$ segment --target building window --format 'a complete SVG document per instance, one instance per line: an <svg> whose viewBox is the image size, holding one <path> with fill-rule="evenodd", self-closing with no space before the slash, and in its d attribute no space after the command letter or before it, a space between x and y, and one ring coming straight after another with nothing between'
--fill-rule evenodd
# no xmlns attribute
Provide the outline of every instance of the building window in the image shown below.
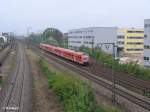
<svg viewBox="0 0 150 112"><path fill-rule="evenodd" d="M69 43L81 43L81 41L69 41Z"/></svg>
<svg viewBox="0 0 150 112"><path fill-rule="evenodd" d="M147 38L147 35L145 33L144 37Z"/></svg>
<svg viewBox="0 0 150 112"><path fill-rule="evenodd" d="M124 39L124 36L122 35L117 36L118 39Z"/></svg>
<svg viewBox="0 0 150 112"><path fill-rule="evenodd" d="M143 49L127 49L127 51L143 51Z"/></svg>
<svg viewBox="0 0 150 112"><path fill-rule="evenodd" d="M143 45L145 43L141 42L127 42L128 45Z"/></svg>
<svg viewBox="0 0 150 112"><path fill-rule="evenodd" d="M144 28L150 27L150 24L146 24L145 23Z"/></svg>
<svg viewBox="0 0 150 112"><path fill-rule="evenodd" d="M94 44L94 42L89 42L89 44Z"/></svg>
<svg viewBox="0 0 150 112"><path fill-rule="evenodd" d="M86 36L86 38L92 38L92 36Z"/></svg>
<svg viewBox="0 0 150 112"><path fill-rule="evenodd" d="M146 61L149 61L149 57L144 57L145 62Z"/></svg>
<svg viewBox="0 0 150 112"><path fill-rule="evenodd" d="M128 30L127 33L144 33L144 31L136 31Z"/></svg>
<svg viewBox="0 0 150 112"><path fill-rule="evenodd" d="M131 37L127 37L127 39L143 39L145 37L135 37L129 36Z"/></svg>
<svg viewBox="0 0 150 112"><path fill-rule="evenodd" d="M84 44L88 44L88 42L83 42Z"/></svg>
<svg viewBox="0 0 150 112"><path fill-rule="evenodd" d="M150 49L150 46L148 45L144 45L145 50L146 49Z"/></svg>
<svg viewBox="0 0 150 112"><path fill-rule="evenodd" d="M124 43L125 42L118 41L117 44L119 45L123 45Z"/></svg>

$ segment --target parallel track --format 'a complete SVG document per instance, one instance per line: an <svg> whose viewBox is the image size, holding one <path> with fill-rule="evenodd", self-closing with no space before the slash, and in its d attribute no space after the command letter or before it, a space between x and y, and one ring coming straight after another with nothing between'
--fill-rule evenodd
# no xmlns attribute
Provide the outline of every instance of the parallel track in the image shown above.
<svg viewBox="0 0 150 112"><path fill-rule="evenodd" d="M17 58L16 67L14 67L14 69L11 75L11 77L8 83L8 85L4 91L4 92L1 97L2 97L1 99L0 108L0 112L24 112L28 111L28 108L26 108L26 110L23 108L28 107L23 105L28 105L30 108L30 104L29 103L27 104L24 103L26 99L25 100L26 96L25 95L27 92L30 93L28 88L29 88L28 84L26 84L31 82L27 82L25 81L27 80L29 81L29 78L27 70L26 60L25 53L24 54L25 50L22 47L20 43L17 45L19 46ZM26 103L29 102L28 98Z"/></svg>
<svg viewBox="0 0 150 112"><path fill-rule="evenodd" d="M114 71L115 77L114 77L115 79L115 83L124 87L127 88L127 89L135 92L142 95L149 95L150 93L150 82L146 81L143 80L135 77L131 75L125 73L119 72ZM110 81L113 81L114 79L113 80L112 70L104 67L98 64L94 61L91 62L89 66L83 67L85 66L78 65L70 61L64 60L71 64L79 68L84 69L84 70L89 72L95 75L103 78ZM36 44L31 43L33 44L31 45L33 45L37 48L38 48L40 47ZM59 58L58 55L57 57Z"/></svg>
<svg viewBox="0 0 150 112"><path fill-rule="evenodd" d="M127 74L115 72L114 70L115 77L115 81L117 85L118 84L128 89L140 94L144 95L146 93L150 93L150 82L139 79ZM112 79L113 81L112 76L112 70L108 69L103 68L105 67L100 66L98 70L98 66L92 64L91 66L87 67L81 67L85 70L90 72L90 71L97 76L99 76L111 81ZM93 68L95 67L96 69ZM95 70L92 70L93 69Z"/></svg>
<svg viewBox="0 0 150 112"><path fill-rule="evenodd" d="M10 52L14 51L13 52L17 49L16 43L14 42L10 44L5 50L8 49L7 51L2 50L4 51L0 51L5 53L2 53L2 54L0 58L0 62L3 64L7 58L10 54ZM4 99L4 95L7 94L1 91L3 91L4 87L3 89L4 84L1 88L2 90L0 90L0 106L2 102L2 100ZM6 77L8 78L4 79L6 85L8 82L11 82L12 77L8 77L10 78ZM17 65L16 64L16 66L17 66ZM2 72L3 72L3 71L2 70Z"/></svg>
<svg viewBox="0 0 150 112"><path fill-rule="evenodd" d="M43 53L40 52L40 56L41 54L48 58L50 58L61 64L66 67L74 71L79 73L83 76L90 80L91 80L96 83L112 91L113 91L113 85L105 82L105 81L100 80L100 79L94 76L96 75L89 72L84 69L81 68L83 67L75 66L75 65L70 63L70 62L65 61L59 58L58 57L44 51L41 52ZM125 91L117 87L115 89L116 94L117 94L130 101L133 102L133 103L138 105L145 109L150 111L150 100L148 98L144 99L138 97L128 93L128 92ZM37 52L41 51L37 48L33 47L33 49L37 51ZM125 80L124 83L125 84L126 84ZM133 86L133 88L135 87L137 86ZM129 85L132 86L132 85L133 84Z"/></svg>

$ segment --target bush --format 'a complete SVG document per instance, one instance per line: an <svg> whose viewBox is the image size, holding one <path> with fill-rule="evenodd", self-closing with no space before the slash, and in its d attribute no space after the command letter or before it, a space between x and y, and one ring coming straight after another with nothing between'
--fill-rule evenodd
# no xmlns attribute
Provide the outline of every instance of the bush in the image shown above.
<svg viewBox="0 0 150 112"><path fill-rule="evenodd" d="M44 60L40 58L39 60L39 64L42 70L42 71L46 76L48 78L49 88L53 90L55 94L59 97L59 99L62 103L64 107L64 111L67 112L107 112L103 109L97 106L96 100L94 95L93 90L90 85L84 82L73 77L68 75L69 76L62 74L64 73L55 73L50 70L49 69L47 64Z"/></svg>
<svg viewBox="0 0 150 112"><path fill-rule="evenodd" d="M91 56L93 57L98 61L102 63L105 67L112 68L115 70L125 72L123 73L127 73L135 76L144 80L146 80L150 81L150 70L146 68L143 68L139 66L136 64L131 63L127 64L121 64L117 61L119 60L114 60L112 56L112 55L107 54L103 51L102 51L99 49L94 49L92 52L92 49L84 48L80 49L80 50L87 53Z"/></svg>

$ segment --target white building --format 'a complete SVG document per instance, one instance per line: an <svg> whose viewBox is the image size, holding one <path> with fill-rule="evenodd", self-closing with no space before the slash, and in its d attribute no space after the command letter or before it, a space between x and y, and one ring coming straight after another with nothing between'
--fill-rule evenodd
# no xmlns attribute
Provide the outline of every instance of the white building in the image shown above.
<svg viewBox="0 0 150 112"><path fill-rule="evenodd" d="M145 19L144 22L144 34L145 32L144 39L144 64L146 67L150 67L150 19Z"/></svg>
<svg viewBox="0 0 150 112"><path fill-rule="evenodd" d="M98 47L98 46L102 48L105 51L109 53L112 53L113 50L111 49L113 48L112 45L108 45L104 46L106 45L101 46L101 43L116 43L117 31L117 27L87 27L89 28L74 29L69 31L68 36L68 48L71 49L77 50L81 47L84 46L90 48Z"/></svg>

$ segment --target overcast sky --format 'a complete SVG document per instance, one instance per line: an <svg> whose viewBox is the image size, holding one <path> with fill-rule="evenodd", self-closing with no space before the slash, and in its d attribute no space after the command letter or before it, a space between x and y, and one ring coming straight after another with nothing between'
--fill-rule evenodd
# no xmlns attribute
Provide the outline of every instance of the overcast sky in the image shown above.
<svg viewBox="0 0 150 112"><path fill-rule="evenodd" d="M27 31L27 27L31 27L33 28L29 31L41 31L48 27L54 27L59 29L63 32L65 32L71 29L83 27L90 27L97 26L95 27L108 26L129 27L138 27L142 28L144 23L144 19L146 19L150 18L150 0L0 0L0 32L4 32L11 31L15 32L19 34L25 34Z"/></svg>

